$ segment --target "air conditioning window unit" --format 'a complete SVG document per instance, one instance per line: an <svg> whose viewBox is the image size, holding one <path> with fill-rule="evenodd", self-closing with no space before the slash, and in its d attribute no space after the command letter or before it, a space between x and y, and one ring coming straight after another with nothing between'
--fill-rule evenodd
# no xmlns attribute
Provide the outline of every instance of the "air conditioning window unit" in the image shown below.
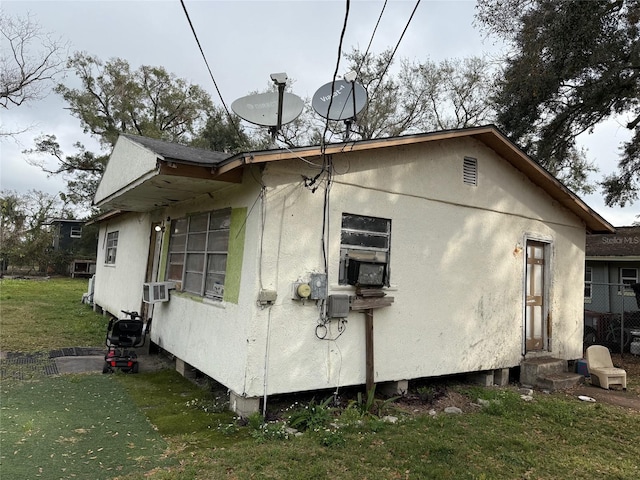
<svg viewBox="0 0 640 480"><path fill-rule="evenodd" d="M151 283L143 283L143 302L151 304L161 302L166 302L170 300L169 294L169 290L175 288L175 282L153 282Z"/></svg>
<svg viewBox="0 0 640 480"><path fill-rule="evenodd" d="M351 285L367 287L380 287L384 286L386 278L387 267L386 263L361 261L350 258L347 267L347 282Z"/></svg>

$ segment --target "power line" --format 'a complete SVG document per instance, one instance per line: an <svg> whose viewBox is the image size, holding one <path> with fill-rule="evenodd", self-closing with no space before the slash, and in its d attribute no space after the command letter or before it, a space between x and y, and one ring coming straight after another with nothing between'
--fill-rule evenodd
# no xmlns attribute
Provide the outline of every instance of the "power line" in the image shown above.
<svg viewBox="0 0 640 480"><path fill-rule="evenodd" d="M387 5L387 0L385 0L381 11L373 31L371 36L366 50L361 62L356 71L358 78L360 73L360 72L368 54L382 17Z"/></svg>
<svg viewBox="0 0 640 480"><path fill-rule="evenodd" d="M356 72L356 78L360 77L360 72L363 65L366 59L379 25L387 4L387 0L385 0L381 11L369 41L369 43L360 63L357 67ZM355 83L352 82L352 90L351 95L355 95ZM346 102L345 102L340 113L340 117L344 111L346 107ZM334 135L335 131L333 129L329 138L329 143ZM355 121L356 113L354 110L354 116L353 118ZM348 140L348 137L345 137L345 140Z"/></svg>
<svg viewBox="0 0 640 480"><path fill-rule="evenodd" d="M330 112L333 100L333 94L335 86L335 82L337 77L340 61L342 54L342 46L347 27L350 5L350 0L346 0L346 7L344 20L343 25L339 41L338 52L337 60L335 70L333 75L331 92L332 92L328 107L327 112ZM329 126L329 114L327 114L324 131L321 140L321 150L323 157L326 148L325 141L325 137L327 133Z"/></svg>
<svg viewBox="0 0 640 480"><path fill-rule="evenodd" d="M186 17L196 42L214 85L219 97L223 107L231 123L234 127L237 132L239 137L243 136L242 135L238 126L234 120L227 107L221 94L220 90L214 77L196 32L188 12L185 4L183 0L179 0L182 6Z"/></svg>
<svg viewBox="0 0 640 480"><path fill-rule="evenodd" d="M402 40L410 24L419 5L422 0L417 0L416 4L407 22L397 43L391 55L376 87L373 92L372 97L373 98L377 92L378 88L379 88L385 75Z"/></svg>

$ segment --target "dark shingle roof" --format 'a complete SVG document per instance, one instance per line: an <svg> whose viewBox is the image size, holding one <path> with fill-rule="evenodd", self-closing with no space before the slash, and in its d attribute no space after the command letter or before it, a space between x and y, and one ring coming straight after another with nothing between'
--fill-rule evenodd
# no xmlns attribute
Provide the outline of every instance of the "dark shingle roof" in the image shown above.
<svg viewBox="0 0 640 480"><path fill-rule="evenodd" d="M586 240L586 256L640 256L640 226L634 227L616 227L616 234L595 234L587 235Z"/></svg>
<svg viewBox="0 0 640 480"><path fill-rule="evenodd" d="M120 134L123 136L149 149L165 158L167 160L172 160L179 163L198 165L207 165L216 166L233 155L227 153L219 152L186 146L176 143L140 136L129 134Z"/></svg>

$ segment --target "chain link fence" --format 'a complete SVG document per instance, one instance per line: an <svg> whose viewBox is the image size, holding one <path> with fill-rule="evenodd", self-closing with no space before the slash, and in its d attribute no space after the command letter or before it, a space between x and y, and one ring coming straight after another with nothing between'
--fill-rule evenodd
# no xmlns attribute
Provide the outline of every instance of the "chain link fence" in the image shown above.
<svg viewBox="0 0 640 480"><path fill-rule="evenodd" d="M607 283L589 282L585 284L584 337L585 347L594 344L606 345L612 352L629 352L640 355L640 284Z"/></svg>

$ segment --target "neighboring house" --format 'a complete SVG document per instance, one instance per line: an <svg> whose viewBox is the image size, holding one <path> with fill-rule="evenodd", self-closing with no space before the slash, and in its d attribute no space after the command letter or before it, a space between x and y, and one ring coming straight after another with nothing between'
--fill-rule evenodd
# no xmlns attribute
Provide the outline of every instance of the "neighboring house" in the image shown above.
<svg viewBox="0 0 640 480"><path fill-rule="evenodd" d="M174 281L168 302L154 303L145 315L152 316L151 342L176 356L178 369L194 368L230 388L232 409L242 412L257 410L268 395L362 384L370 379L405 390L409 379L482 371L505 371L529 357L548 356L569 360L582 358L584 250L586 232L612 232L614 228L492 126L327 145L253 152L232 156L130 135L121 135L114 148L94 201L102 209L94 299L96 307L112 313L141 309L143 282Z"/></svg>
<svg viewBox="0 0 640 480"><path fill-rule="evenodd" d="M53 237L53 244L52 244L54 251L65 251L70 252L74 251L79 244L82 237L82 232L84 221L71 219L52 219L49 223L51 226L51 230Z"/></svg>
<svg viewBox="0 0 640 480"><path fill-rule="evenodd" d="M629 331L640 328L640 308L633 285L640 284L640 226L616 227L615 233L587 235L586 242L585 288L584 298L585 318L585 342L590 343L601 343L616 347L620 339L620 322L624 322L624 327L627 332L622 342L628 348L632 339Z"/></svg>
<svg viewBox="0 0 640 480"><path fill-rule="evenodd" d="M72 277L81 276L92 276L95 272L96 261L94 255L84 255L85 246L82 241L84 221L72 219L53 219L49 221L53 238L52 246L54 251L63 253L71 257L70 263L68 265L68 272Z"/></svg>

